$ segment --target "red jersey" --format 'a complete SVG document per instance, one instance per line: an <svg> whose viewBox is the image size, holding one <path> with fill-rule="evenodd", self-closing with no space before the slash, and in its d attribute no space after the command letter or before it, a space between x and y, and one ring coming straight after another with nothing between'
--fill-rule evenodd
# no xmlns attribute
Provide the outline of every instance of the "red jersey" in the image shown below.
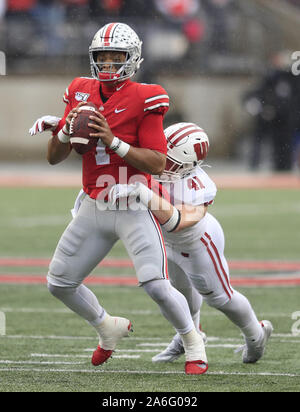
<svg viewBox="0 0 300 412"><path fill-rule="evenodd" d="M166 138L162 138L163 133L152 130L146 134L138 133L145 118L152 113L157 114L163 117L169 107L169 98L165 90L160 85L138 83L128 80L121 84L106 102L102 101L100 93L100 83L97 79L81 77L83 78L75 78L65 92L64 100L67 105L64 116L55 132L55 135L61 129L70 110L78 105L80 101L90 101L97 105L100 111L106 119L114 135L132 146L151 149L166 154L167 150ZM132 175L144 175L149 183L150 176L127 164L125 160L120 157L106 146L99 140L97 147L82 156L83 178L83 189L91 197L96 199L99 192L106 186L118 183L127 184ZM108 176L107 184L103 186L103 179ZM120 170L123 175L120 179Z"/></svg>

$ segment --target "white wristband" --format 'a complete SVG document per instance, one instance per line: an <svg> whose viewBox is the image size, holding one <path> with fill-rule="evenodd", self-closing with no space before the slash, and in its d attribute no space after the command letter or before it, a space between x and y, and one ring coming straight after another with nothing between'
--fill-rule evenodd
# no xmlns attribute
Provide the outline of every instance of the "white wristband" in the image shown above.
<svg viewBox="0 0 300 412"><path fill-rule="evenodd" d="M116 153L122 158L126 156L130 148L130 145L116 137L115 136L110 146L110 149L114 151Z"/></svg>
<svg viewBox="0 0 300 412"><path fill-rule="evenodd" d="M70 142L70 137L68 132L66 128L66 125L64 125L64 127L58 132L57 136L61 143L65 143L65 144Z"/></svg>
<svg viewBox="0 0 300 412"><path fill-rule="evenodd" d="M167 232L171 232L175 230L178 226L180 222L181 218L181 214L179 210L178 209L174 207L173 214L169 220L165 223L162 225L163 229L167 231Z"/></svg>

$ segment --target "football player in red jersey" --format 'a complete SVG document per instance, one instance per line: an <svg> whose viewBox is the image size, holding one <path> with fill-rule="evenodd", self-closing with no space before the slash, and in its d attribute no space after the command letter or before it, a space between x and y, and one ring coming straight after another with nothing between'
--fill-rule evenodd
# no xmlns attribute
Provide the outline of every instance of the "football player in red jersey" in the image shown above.
<svg viewBox="0 0 300 412"><path fill-rule="evenodd" d="M31 135L50 127L54 134L48 144L48 162L55 165L67 158L71 151L69 128L71 119L76 116L81 105L91 100L100 109L90 118L96 122L91 137L99 137L98 146L82 156L84 200L76 216L62 235L50 264L47 280L50 292L94 327L99 335L99 344L92 357L92 364L100 365L110 357L120 339L128 334L132 324L128 319L110 316L101 305L95 295L82 282L94 268L107 254L118 240L122 240L133 262L140 285L158 305L162 313L181 336L184 346L186 358L185 370L186 374L204 374L208 367L202 336L197 333L185 297L172 286L168 279L166 253L160 226L149 210L113 210L100 208L98 200L109 185L121 183L126 184L141 179L149 184L151 175L159 175L164 171L166 160L166 142L163 129L163 118L169 106L169 98L162 86L136 83L131 80L141 64L141 42L138 36L128 25L121 23L110 23L101 28L94 37L89 50L92 78L75 78L67 89L64 98L66 106L63 118L58 121L51 117L38 119L31 130Z"/></svg>

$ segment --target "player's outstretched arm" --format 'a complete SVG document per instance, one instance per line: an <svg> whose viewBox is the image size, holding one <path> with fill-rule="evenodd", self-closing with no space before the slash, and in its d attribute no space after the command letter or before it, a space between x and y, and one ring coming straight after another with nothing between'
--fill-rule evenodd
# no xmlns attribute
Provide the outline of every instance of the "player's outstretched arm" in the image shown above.
<svg viewBox="0 0 300 412"><path fill-rule="evenodd" d="M203 205L195 206L183 204L175 207L164 198L158 195L150 189L138 181L137 183L128 185L117 184L112 187L109 194L110 203L115 203L117 199L124 197L139 197L140 201L148 208L149 208L164 228L169 232L176 232L192 226L199 222L205 215L208 207Z"/></svg>
<svg viewBox="0 0 300 412"><path fill-rule="evenodd" d="M165 199L159 196L152 191L153 195L152 199L148 202L147 206L152 212L158 220L163 227L169 232L177 232L189 227L193 226L199 222L205 215L207 210L207 206L201 205L195 206L184 204L174 206ZM151 189L145 188L149 190Z"/></svg>

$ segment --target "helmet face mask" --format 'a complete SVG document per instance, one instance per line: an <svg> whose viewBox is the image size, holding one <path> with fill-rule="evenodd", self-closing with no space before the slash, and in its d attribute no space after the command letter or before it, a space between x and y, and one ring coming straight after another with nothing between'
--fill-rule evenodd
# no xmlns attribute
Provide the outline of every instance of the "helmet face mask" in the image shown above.
<svg viewBox="0 0 300 412"><path fill-rule="evenodd" d="M167 157L166 162L166 166L164 172L160 177L161 180L166 181L172 181L177 180L184 177L190 173L197 166L197 162L189 163L182 163L173 158L168 154Z"/></svg>
<svg viewBox="0 0 300 412"><path fill-rule="evenodd" d="M102 81L121 81L129 78L133 76L139 68L142 61L141 54L141 49L142 43L137 35L128 25L121 23L110 23L101 28L95 35L89 49L90 64L92 76L96 79ZM115 62L111 62L112 67L118 68L117 70L111 71L101 71L101 64L97 63L97 56L99 52L120 52L125 53L126 58L124 62L117 61Z"/></svg>
<svg viewBox="0 0 300 412"><path fill-rule="evenodd" d="M124 52L123 50L105 51L93 51L93 64L94 70L97 74L98 79L103 80L114 80L118 79L122 76L127 74L128 68L128 64L129 56L128 52ZM106 58L107 53L110 57Z"/></svg>
<svg viewBox="0 0 300 412"><path fill-rule="evenodd" d="M200 127L192 123L177 123L164 130L166 136L168 149L167 154L166 166L163 174L157 180L164 181L172 181L180 179L192 172L195 167L202 164L207 155L209 147L209 140L207 135Z"/></svg>

